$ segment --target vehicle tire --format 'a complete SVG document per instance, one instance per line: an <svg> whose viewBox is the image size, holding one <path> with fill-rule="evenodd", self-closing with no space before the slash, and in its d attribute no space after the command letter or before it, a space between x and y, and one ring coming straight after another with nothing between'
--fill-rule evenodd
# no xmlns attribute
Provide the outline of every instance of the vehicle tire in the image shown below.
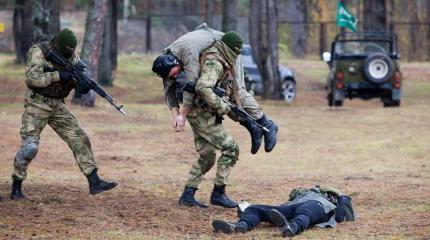
<svg viewBox="0 0 430 240"><path fill-rule="evenodd" d="M341 100L335 100L334 91L335 91L333 86L331 86L331 91L332 92L328 93L327 97L328 101L328 105L331 107L333 106L338 107L343 106L343 101Z"/></svg>
<svg viewBox="0 0 430 240"><path fill-rule="evenodd" d="M289 79L285 79L284 81L283 79L281 91L282 97L284 100L285 101L290 103L293 101L294 101L296 94L296 84L293 80Z"/></svg>
<svg viewBox="0 0 430 240"><path fill-rule="evenodd" d="M339 101L334 101L334 106L337 107L343 106L343 101L341 100L337 100Z"/></svg>
<svg viewBox="0 0 430 240"><path fill-rule="evenodd" d="M328 106L331 107L333 106L333 94L332 93L328 93L327 96Z"/></svg>
<svg viewBox="0 0 430 240"><path fill-rule="evenodd" d="M365 59L363 65L365 78L372 83L376 84L380 84L385 82L391 78L395 71L393 62L386 54L380 53L375 53L370 55Z"/></svg>
<svg viewBox="0 0 430 240"><path fill-rule="evenodd" d="M396 100L388 99L389 100L386 100L383 102L383 106L386 107L399 107L400 105L400 100Z"/></svg>

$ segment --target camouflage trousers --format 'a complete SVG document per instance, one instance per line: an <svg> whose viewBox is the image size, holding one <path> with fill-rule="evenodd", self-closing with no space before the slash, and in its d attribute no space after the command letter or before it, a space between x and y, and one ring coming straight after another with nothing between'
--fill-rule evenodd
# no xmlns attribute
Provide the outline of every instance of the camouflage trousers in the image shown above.
<svg viewBox="0 0 430 240"><path fill-rule="evenodd" d="M87 176L96 168L96 164L89 139L86 134L81 128L76 118L71 112L66 109L62 99L47 98L28 90L24 106L25 110L22 116L22 126L20 130L20 134L22 139L22 143L21 147L17 152L14 161L14 171L11 177L15 180L24 180L27 175L27 168L32 159L34 159L37 154L40 136L41 132L47 124L66 142L72 151L76 161L79 166L81 171Z"/></svg>
<svg viewBox="0 0 430 240"><path fill-rule="evenodd" d="M215 121L216 115L198 108L193 110L187 117L187 119L193 131L194 137L195 149L200 155L198 159L192 166L189 177L185 185L187 187L192 187L197 188L203 179L203 175L209 171L214 166L216 158L216 150L220 150L222 155L218 158L216 175L214 181L215 185L226 185L232 168L238 159L239 153L239 149L233 138L224 128L221 124L216 124Z"/></svg>

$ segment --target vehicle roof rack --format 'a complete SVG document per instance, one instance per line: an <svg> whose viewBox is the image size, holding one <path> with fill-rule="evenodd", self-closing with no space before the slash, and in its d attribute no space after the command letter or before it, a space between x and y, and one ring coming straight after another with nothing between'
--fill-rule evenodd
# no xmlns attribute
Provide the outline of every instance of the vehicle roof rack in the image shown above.
<svg viewBox="0 0 430 240"><path fill-rule="evenodd" d="M372 40L385 41L389 41L396 42L397 38L397 37L396 33L386 31L388 32L348 32L340 33L335 37L335 41L345 41L364 40Z"/></svg>

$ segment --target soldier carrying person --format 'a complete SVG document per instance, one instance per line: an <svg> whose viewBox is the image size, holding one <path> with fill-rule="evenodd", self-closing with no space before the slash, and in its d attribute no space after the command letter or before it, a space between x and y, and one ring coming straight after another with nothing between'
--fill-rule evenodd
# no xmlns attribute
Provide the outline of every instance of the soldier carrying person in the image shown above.
<svg viewBox="0 0 430 240"><path fill-rule="evenodd" d="M233 116L229 105L211 91L213 87L220 87L225 90L224 100L238 103L263 126L270 130L266 133L258 125L245 121L240 121L250 132L252 140L251 152L256 154L261 144L261 140L264 135L266 153L272 151L276 144L276 137L278 130L276 123L266 117L261 108L254 99L246 91L243 80L243 67L241 63L240 53L243 42L243 38L235 32L222 33L209 28L204 23L193 31L182 36L166 48L163 54L155 59L152 70L163 79L165 98L173 117L172 126L177 131L182 131L187 118L193 131L196 151L201 155L193 165L183 193L178 202L182 205L203 207L207 206L195 200L194 196L198 186L203 179L203 175L211 169L215 162L216 155L215 150L221 150L222 154L218 161L214 188L211 198L212 204L230 208L236 207L237 203L229 199L225 193L225 188L230 171L238 159L239 149L233 138L222 126L222 117L226 114L237 120L237 116ZM176 77L183 70L188 81L196 82L195 94L184 91L183 96L183 105L179 108L179 102L176 96Z"/></svg>

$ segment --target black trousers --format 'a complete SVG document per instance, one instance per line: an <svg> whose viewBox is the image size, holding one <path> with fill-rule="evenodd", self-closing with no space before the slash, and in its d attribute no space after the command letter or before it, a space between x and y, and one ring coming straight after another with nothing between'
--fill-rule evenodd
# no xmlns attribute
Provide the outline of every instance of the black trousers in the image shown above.
<svg viewBox="0 0 430 240"><path fill-rule="evenodd" d="M268 211L272 209L276 209L284 215L288 221L294 222L297 224L298 228L295 233L298 233L316 224L326 222L330 219L331 214L326 214L322 205L322 204L317 201L306 201L306 202L294 204L288 206L284 205L279 206L259 205L252 205L245 209L244 213L242 213L240 217L240 221L245 221L248 225L250 230L256 226L261 222L270 222Z"/></svg>

